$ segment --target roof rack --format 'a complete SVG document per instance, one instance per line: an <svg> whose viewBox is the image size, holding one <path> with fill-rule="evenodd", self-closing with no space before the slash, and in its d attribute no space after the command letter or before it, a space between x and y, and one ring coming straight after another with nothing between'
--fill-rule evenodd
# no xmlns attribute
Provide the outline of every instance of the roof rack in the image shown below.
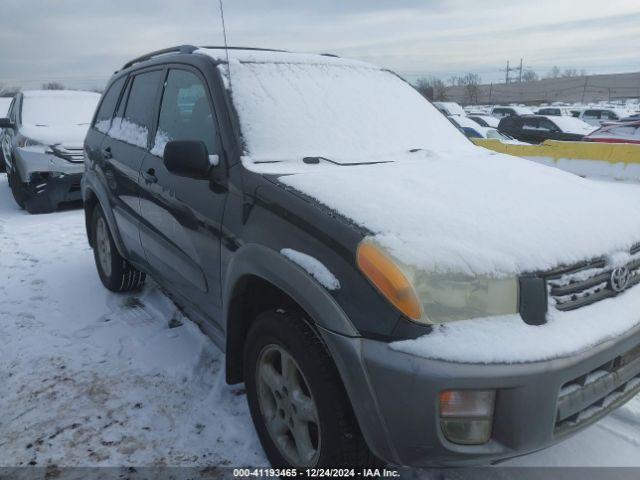
<svg viewBox="0 0 640 480"><path fill-rule="evenodd" d="M264 51L284 53L290 53L286 50L252 47L230 46L231 47L219 46L202 46L200 47L186 44L154 51L129 61L120 69L122 70L126 69L137 63L145 61L164 54L177 53L189 54L201 48L208 49L218 49L258 51ZM339 56L327 53L322 53L322 56L333 57L337 57Z"/></svg>
<svg viewBox="0 0 640 480"><path fill-rule="evenodd" d="M172 53L192 53L199 48L195 46L191 45L181 45L179 46L171 47L151 52L142 56L136 58L128 62L123 66L121 70L123 70L137 63L139 63L161 55Z"/></svg>
<svg viewBox="0 0 640 480"><path fill-rule="evenodd" d="M260 51L265 51L285 53L291 53L285 50L265 48L253 47L231 46L227 47L223 46L203 46L199 48L208 49L220 49L237 50Z"/></svg>

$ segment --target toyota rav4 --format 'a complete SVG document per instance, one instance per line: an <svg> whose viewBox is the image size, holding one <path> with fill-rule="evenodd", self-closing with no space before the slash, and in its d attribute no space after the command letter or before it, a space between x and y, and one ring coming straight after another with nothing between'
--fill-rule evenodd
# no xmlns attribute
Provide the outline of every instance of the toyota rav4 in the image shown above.
<svg viewBox="0 0 640 480"><path fill-rule="evenodd" d="M370 64L328 56L245 49L182 46L152 53L129 62L110 80L84 143L88 158L82 186L88 238L103 285L118 293L140 288L149 274L225 352L227 382L245 383L252 418L268 459L276 466L366 466L383 461L398 465L486 464L540 449L568 437L627 401L640 390L640 202L636 193L474 146L420 94L395 74Z"/></svg>

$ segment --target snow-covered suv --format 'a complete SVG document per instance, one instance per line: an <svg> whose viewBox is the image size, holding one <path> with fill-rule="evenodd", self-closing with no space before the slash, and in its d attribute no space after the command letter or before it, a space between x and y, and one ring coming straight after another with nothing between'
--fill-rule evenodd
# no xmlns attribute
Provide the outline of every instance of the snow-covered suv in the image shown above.
<svg viewBox="0 0 640 480"><path fill-rule="evenodd" d="M392 73L369 64L328 56L266 51L182 46L149 54L126 64L110 81L86 139L87 158L83 192L88 237L103 285L116 292L140 288L149 273L226 353L227 381L245 384L252 417L268 458L277 466L358 466L382 461L403 465L442 465L488 463L543 448L589 425L636 394L640 388L640 235L640 203L633 189L617 189L551 168L476 147L412 87Z"/></svg>
<svg viewBox="0 0 640 480"><path fill-rule="evenodd" d="M17 204L31 213L44 213L54 211L60 203L81 200L80 182L83 170L84 155L82 144L100 96L94 92L62 90L22 91L14 99L8 113L8 118L0 118L0 128L4 128L0 140L6 164L6 169L10 187Z"/></svg>

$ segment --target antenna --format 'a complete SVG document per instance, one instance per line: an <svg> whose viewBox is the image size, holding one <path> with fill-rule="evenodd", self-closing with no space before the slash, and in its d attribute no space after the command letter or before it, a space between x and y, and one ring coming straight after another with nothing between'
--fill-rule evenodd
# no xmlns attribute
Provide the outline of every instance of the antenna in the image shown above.
<svg viewBox="0 0 640 480"><path fill-rule="evenodd" d="M226 27L224 13L223 4L223 0L219 0L219 6L222 23L223 34L223 38L225 47L225 51L229 78L229 84L231 87L231 66L229 58L229 49L227 39Z"/></svg>

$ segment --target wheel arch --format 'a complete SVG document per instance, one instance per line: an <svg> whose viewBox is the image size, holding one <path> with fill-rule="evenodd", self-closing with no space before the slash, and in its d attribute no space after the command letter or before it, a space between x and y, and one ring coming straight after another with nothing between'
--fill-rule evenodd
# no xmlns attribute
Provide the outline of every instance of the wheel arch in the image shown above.
<svg viewBox="0 0 640 480"><path fill-rule="evenodd" d="M85 214L85 227L89 244L93 249L93 215L96 207L100 207L104 215L115 244L119 254L126 258L124 246L117 225L114 214L110 209L104 207L109 204L107 195L102 188L98 187L94 184L90 185L83 185L83 206Z"/></svg>
<svg viewBox="0 0 640 480"><path fill-rule="evenodd" d="M226 373L228 384L243 382L243 352L246 335L257 314L268 309L287 308L299 309L309 321L311 328L320 327L350 337L360 336L358 332L331 294L307 272L275 250L256 244L246 244L235 253L227 271L224 292L224 312L226 335Z"/></svg>

